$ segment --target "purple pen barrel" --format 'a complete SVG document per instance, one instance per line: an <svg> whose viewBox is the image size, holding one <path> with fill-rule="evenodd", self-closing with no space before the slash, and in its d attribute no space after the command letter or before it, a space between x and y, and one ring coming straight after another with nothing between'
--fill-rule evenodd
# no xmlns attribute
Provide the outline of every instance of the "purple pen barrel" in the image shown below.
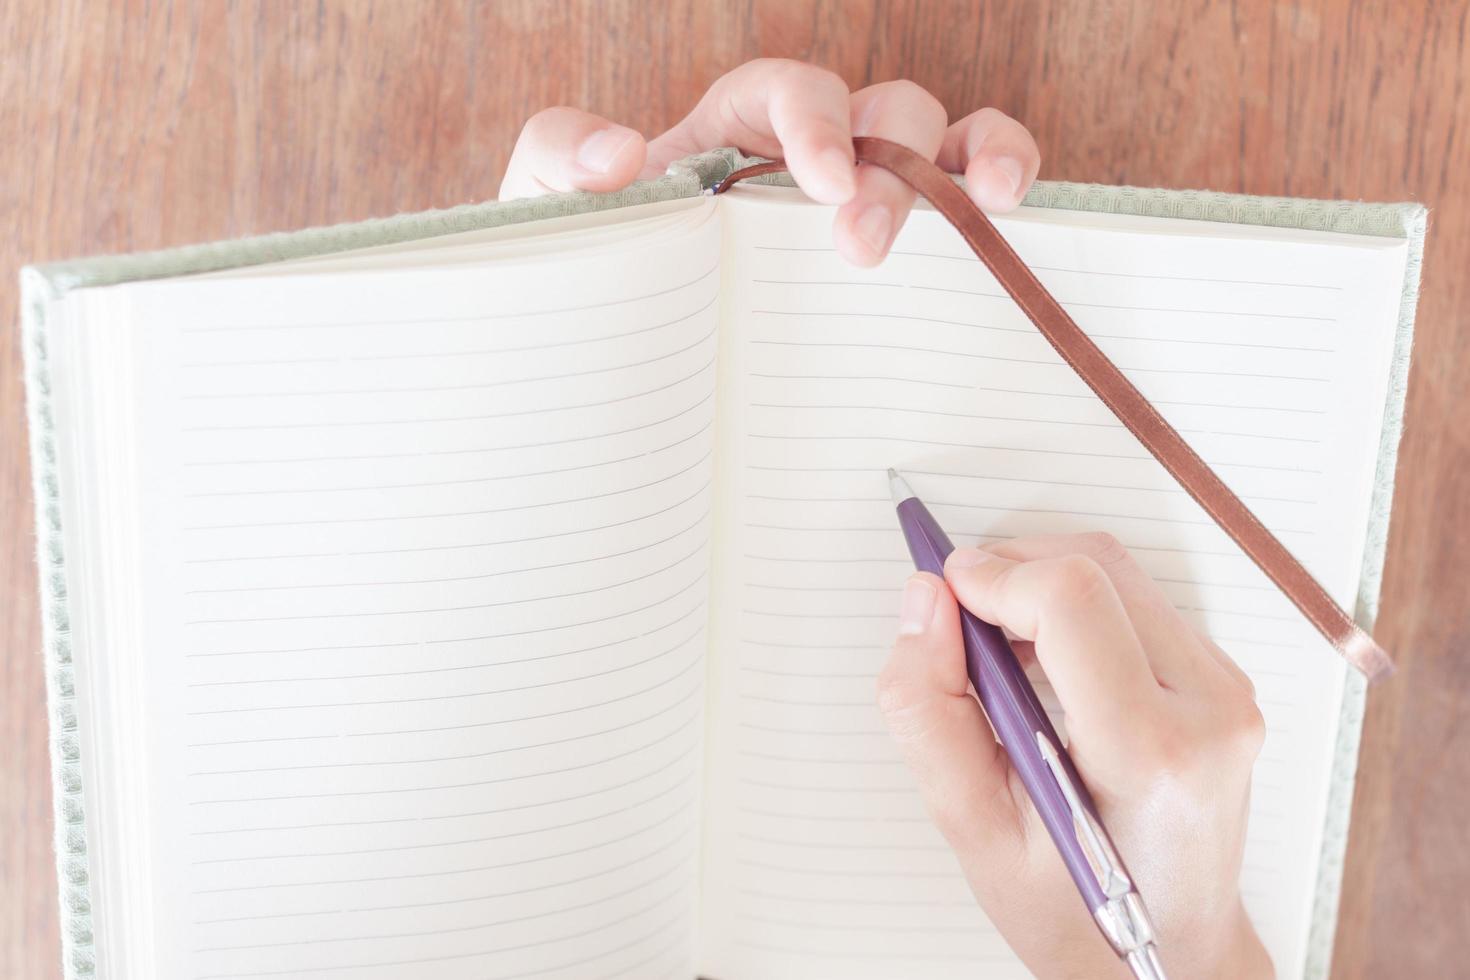
<svg viewBox="0 0 1470 980"><path fill-rule="evenodd" d="M1071 807L1037 740L1038 732L1060 750L1061 742L1003 631L961 608L961 624L969 677L990 723L1034 803L1089 911L1095 914L1108 901L1079 838L1082 831L1075 822ZM898 517L916 569L943 576L944 561L955 547L923 503L911 496L897 505ZM1059 752L1060 764L1066 768L1084 806L1096 817L1095 805L1064 752Z"/></svg>

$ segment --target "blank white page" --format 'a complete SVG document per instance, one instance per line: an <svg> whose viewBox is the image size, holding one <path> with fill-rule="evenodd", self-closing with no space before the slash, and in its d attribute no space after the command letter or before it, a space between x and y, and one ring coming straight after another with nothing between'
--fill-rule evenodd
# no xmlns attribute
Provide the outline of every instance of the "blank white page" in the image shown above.
<svg viewBox="0 0 1470 980"><path fill-rule="evenodd" d="M845 265L830 247L831 213L778 188L739 189L725 198L725 344L720 355L730 478L720 483L709 789L701 969L719 979L1025 976L1025 972L977 910L952 856L930 823L874 705L874 681L895 630L899 587L910 567L888 496L884 468L898 466L961 544L1038 533L1107 529L1128 545L1184 613L1234 655L1254 679L1270 731L1254 784L1243 888L1248 906L1284 977L1300 973L1313 896L1344 667L1299 615L1069 370L936 212L916 211L883 266L866 272ZM1078 213L1025 213L997 224L1094 339L1342 603L1351 606L1358 578L1404 254L1401 242Z"/></svg>
<svg viewBox="0 0 1470 980"><path fill-rule="evenodd" d="M111 291L133 336L144 554L135 573L143 591L139 704L146 707L148 753L141 759L153 879L125 884L151 895L159 977L688 977L692 971L700 806L720 238L714 202L694 202L647 234L588 248L569 237L555 253L480 260L458 251L450 268L379 269L176 281Z"/></svg>

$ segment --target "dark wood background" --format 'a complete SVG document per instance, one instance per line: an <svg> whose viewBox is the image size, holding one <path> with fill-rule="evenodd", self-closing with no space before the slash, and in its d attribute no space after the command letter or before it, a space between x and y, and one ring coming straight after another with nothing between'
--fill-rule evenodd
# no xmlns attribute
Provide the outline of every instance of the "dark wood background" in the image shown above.
<svg viewBox="0 0 1470 980"><path fill-rule="evenodd" d="M992 104L1029 124L1043 150L1042 177L1301 196L1423 202L1433 210L1379 634L1403 669L1371 694L1333 976L1342 978L1464 975L1470 922L1470 346L1470 10L1465 2L1247 2L1084 0L942 3L797 0L634 2L107 2L0 0L0 348L0 977L59 976L47 746L16 318L15 273L22 262L141 249L409 211L492 197L522 119L540 107L567 103L603 113L652 134L681 117L713 78L747 58L776 55L807 59L837 70L853 85L908 76L936 93L954 116Z"/></svg>

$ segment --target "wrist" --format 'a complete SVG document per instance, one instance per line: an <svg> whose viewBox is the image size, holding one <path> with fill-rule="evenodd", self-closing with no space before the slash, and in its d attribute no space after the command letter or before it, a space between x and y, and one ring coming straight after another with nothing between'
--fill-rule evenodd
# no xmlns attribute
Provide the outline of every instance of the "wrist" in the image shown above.
<svg viewBox="0 0 1470 980"><path fill-rule="evenodd" d="M1275 980L1274 964L1245 912L1244 907L1239 908L1227 940L1212 971L1203 971L1198 975L1215 977L1221 980Z"/></svg>

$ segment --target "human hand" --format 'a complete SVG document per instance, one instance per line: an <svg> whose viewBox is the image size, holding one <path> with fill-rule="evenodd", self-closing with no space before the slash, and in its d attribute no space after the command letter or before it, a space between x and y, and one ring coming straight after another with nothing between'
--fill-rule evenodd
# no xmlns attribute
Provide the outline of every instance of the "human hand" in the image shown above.
<svg viewBox="0 0 1470 980"><path fill-rule="evenodd" d="M930 814L955 851L980 906L1033 973L1042 978L1122 978L1130 975L1098 931L1022 783L995 738L969 687L956 603L1017 636L1017 655L1040 662L1064 709L1070 752L1150 912L1164 968L1183 979L1272 977L1272 965L1244 911L1238 887L1246 829L1251 772L1266 732L1250 680L1217 645L1191 628L1123 547L1106 534L1023 538L982 550L958 549L946 563L944 580L922 573L910 577L903 596L900 633L879 683L879 704L917 779Z"/></svg>
<svg viewBox="0 0 1470 980"><path fill-rule="evenodd" d="M1040 161L1036 142L1021 124L993 108L982 109L949 126L944 107L927 91L910 81L883 82L851 93L840 77L808 63L766 58L744 64L718 79L681 123L651 141L631 129L578 109L559 107L543 110L528 120L517 141L498 197L503 200L571 190L613 192L640 178L660 176L673 161L698 152L732 145L749 154L784 158L795 182L812 200L840 206L833 226L836 249L853 264L870 267L882 260L915 201L915 193L893 173L865 164L854 169L853 135L881 137L905 145L952 172L964 172L970 196L984 209L1001 213L1016 208L1036 176Z"/></svg>

